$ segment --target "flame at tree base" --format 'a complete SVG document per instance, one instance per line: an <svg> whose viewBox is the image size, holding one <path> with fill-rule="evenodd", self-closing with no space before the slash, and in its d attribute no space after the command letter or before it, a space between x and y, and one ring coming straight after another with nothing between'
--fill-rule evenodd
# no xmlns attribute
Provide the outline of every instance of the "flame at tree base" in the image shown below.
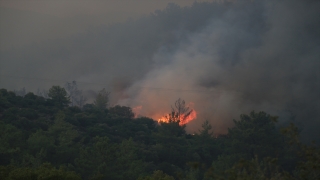
<svg viewBox="0 0 320 180"><path fill-rule="evenodd" d="M172 122L179 123L180 126L182 126L197 118L197 112L193 109L191 109L194 105L193 101L186 105L185 101L179 98L175 103L173 107L172 108L172 112L166 115L162 116L158 108L157 112L159 113L154 113L154 111L148 112L143 111L142 106L142 105L137 106L132 108L132 110L135 116L134 115L135 118L139 117L141 112L150 117L155 120L156 119L158 119L158 123L170 123Z"/></svg>
<svg viewBox="0 0 320 180"><path fill-rule="evenodd" d="M158 119L158 123L166 123L175 122L179 122L179 125L182 126L197 118L197 114L195 110L193 110L189 113L191 114L184 115L186 114L182 114L178 115L180 114L173 112L172 113L162 117L163 118Z"/></svg>

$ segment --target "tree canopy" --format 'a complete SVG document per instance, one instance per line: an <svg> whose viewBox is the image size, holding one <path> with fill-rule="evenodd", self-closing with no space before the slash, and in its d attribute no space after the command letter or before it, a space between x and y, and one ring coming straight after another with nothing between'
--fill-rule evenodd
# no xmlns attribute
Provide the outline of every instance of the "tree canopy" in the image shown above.
<svg viewBox="0 0 320 180"><path fill-rule="evenodd" d="M68 96L67 98L67 93L65 89L59 86L52 86L49 90L48 97L50 97L58 106L62 107L66 107L70 102L70 100Z"/></svg>
<svg viewBox="0 0 320 180"><path fill-rule="evenodd" d="M209 121L204 121L199 131L191 134L187 133L184 125L180 125L179 121L157 122L150 118L144 117L135 118L130 107L123 106L105 107L101 110L92 104L87 104L82 107L74 107L69 103L66 91L58 86L53 86L49 92L51 100L28 92L23 96L18 96L14 93L0 88L0 179L95 179L135 179L144 180L201 179L205 180L218 179L232 180L241 179L319 179L320 167L319 163L320 151L316 145L306 145L300 142L298 137L299 131L297 127L291 125L281 131L276 125L278 117L270 115L264 112L256 112L240 115L240 120L234 120L234 124L225 135L214 135L213 128ZM189 111L179 110L184 113Z"/></svg>
<svg viewBox="0 0 320 180"><path fill-rule="evenodd" d="M100 91L99 92L95 99L94 104L97 108L102 109L106 109L108 105L109 101L109 94L111 94L104 89L106 88L104 88Z"/></svg>

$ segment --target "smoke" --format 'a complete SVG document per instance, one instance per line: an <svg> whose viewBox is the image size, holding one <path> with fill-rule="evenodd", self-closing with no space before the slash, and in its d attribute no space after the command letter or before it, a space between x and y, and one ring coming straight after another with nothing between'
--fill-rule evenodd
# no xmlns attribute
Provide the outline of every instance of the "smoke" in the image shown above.
<svg viewBox="0 0 320 180"><path fill-rule="evenodd" d="M304 133L320 136L315 127L319 127L320 123L319 107L320 94L319 81L320 55L319 36L320 29L319 2L288 1L270 2L259 1L252 3L243 3L239 2L227 7L223 12L209 21L208 25L200 31L193 33L189 33L187 38L179 44L176 50L169 52L161 49L152 57L156 65L140 80L132 85L127 91L129 98L120 102L122 103L137 106L142 105L140 113L156 118L170 111L169 103L173 104L178 97L194 103L194 109L198 112L199 118L188 124L187 129L191 131L197 131L203 121L207 119L213 125L215 133L226 133L227 127L230 127L233 118L238 118L240 113L248 113L253 110L266 112L280 116L280 123L284 123L290 120L304 126Z"/></svg>
<svg viewBox="0 0 320 180"><path fill-rule="evenodd" d="M3 75L0 82L1 87L16 89L23 87L27 89L48 88L54 84L62 85L67 81L76 80L80 89L97 91L105 88L111 92L111 104L118 104L139 108L140 115L158 118L171 111L171 107L178 98L184 99L187 103L192 102L198 118L187 125L187 131L192 132L197 131L206 119L212 124L215 133L226 133L228 127L232 126L232 119L238 119L239 115L253 110L261 111L280 116L280 124L293 121L302 126L305 137L320 137L318 129L320 122L320 89L319 85L320 53L320 5L319 1L288 0L278 1L249 1L239 0L234 2L196 3L189 7L180 7L174 4L169 4L166 9L157 11L147 16L110 26L96 26L83 33L67 38L56 39L8 50L1 51L1 70ZM11 74L11 78L5 74Z"/></svg>

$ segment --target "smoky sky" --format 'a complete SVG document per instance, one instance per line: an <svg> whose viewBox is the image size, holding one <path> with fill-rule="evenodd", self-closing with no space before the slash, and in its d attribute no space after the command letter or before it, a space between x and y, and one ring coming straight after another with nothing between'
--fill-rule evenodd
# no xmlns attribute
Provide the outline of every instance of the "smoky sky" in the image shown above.
<svg viewBox="0 0 320 180"><path fill-rule="evenodd" d="M142 106L140 111L141 115L157 118L170 110L173 103L179 98L183 99L197 111L199 117L186 126L189 132L197 131L205 119L213 125L215 133L226 133L228 127L232 127L232 119L238 119L239 115L253 110L262 111L279 116L279 125L292 121L302 127L304 136L320 137L318 129L320 125L320 89L319 85L320 51L320 1L285 0L281 1L239 1L199 2L187 7L171 3L165 8L137 18L109 25L94 26L78 33L22 46L1 49L1 87L15 89L24 87L33 91L37 88L48 88L53 85L62 85L67 81L76 80L81 88L85 90L97 91L104 88L111 92L112 104L119 104L134 107Z"/></svg>

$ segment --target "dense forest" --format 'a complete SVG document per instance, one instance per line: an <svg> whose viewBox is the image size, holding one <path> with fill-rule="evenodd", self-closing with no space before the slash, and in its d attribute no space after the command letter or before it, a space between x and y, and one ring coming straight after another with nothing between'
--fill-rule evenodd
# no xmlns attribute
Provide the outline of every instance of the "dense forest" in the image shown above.
<svg viewBox="0 0 320 180"><path fill-rule="evenodd" d="M98 94L94 103L77 106L73 104L71 99L65 89L59 86L54 86L49 90L47 98L30 93L20 96L13 92L5 89L0 89L0 179L17 180L40 179L44 180L59 179L88 179L92 180L107 179L171 180L176 179L196 180L201 179L207 180L214 179L320 179L320 152L318 147L314 144L305 145L299 141L299 130L293 123L286 127L279 127L277 123L278 117L262 112L251 112L247 114L242 114L238 120L234 120L234 126L228 130L228 134L216 136L209 122L204 120L201 128L196 134L188 134L185 130L185 125L179 125L179 120L173 116L169 117L169 122L159 122L147 117L135 117L130 107L120 106L108 107L109 94L103 90Z"/></svg>

